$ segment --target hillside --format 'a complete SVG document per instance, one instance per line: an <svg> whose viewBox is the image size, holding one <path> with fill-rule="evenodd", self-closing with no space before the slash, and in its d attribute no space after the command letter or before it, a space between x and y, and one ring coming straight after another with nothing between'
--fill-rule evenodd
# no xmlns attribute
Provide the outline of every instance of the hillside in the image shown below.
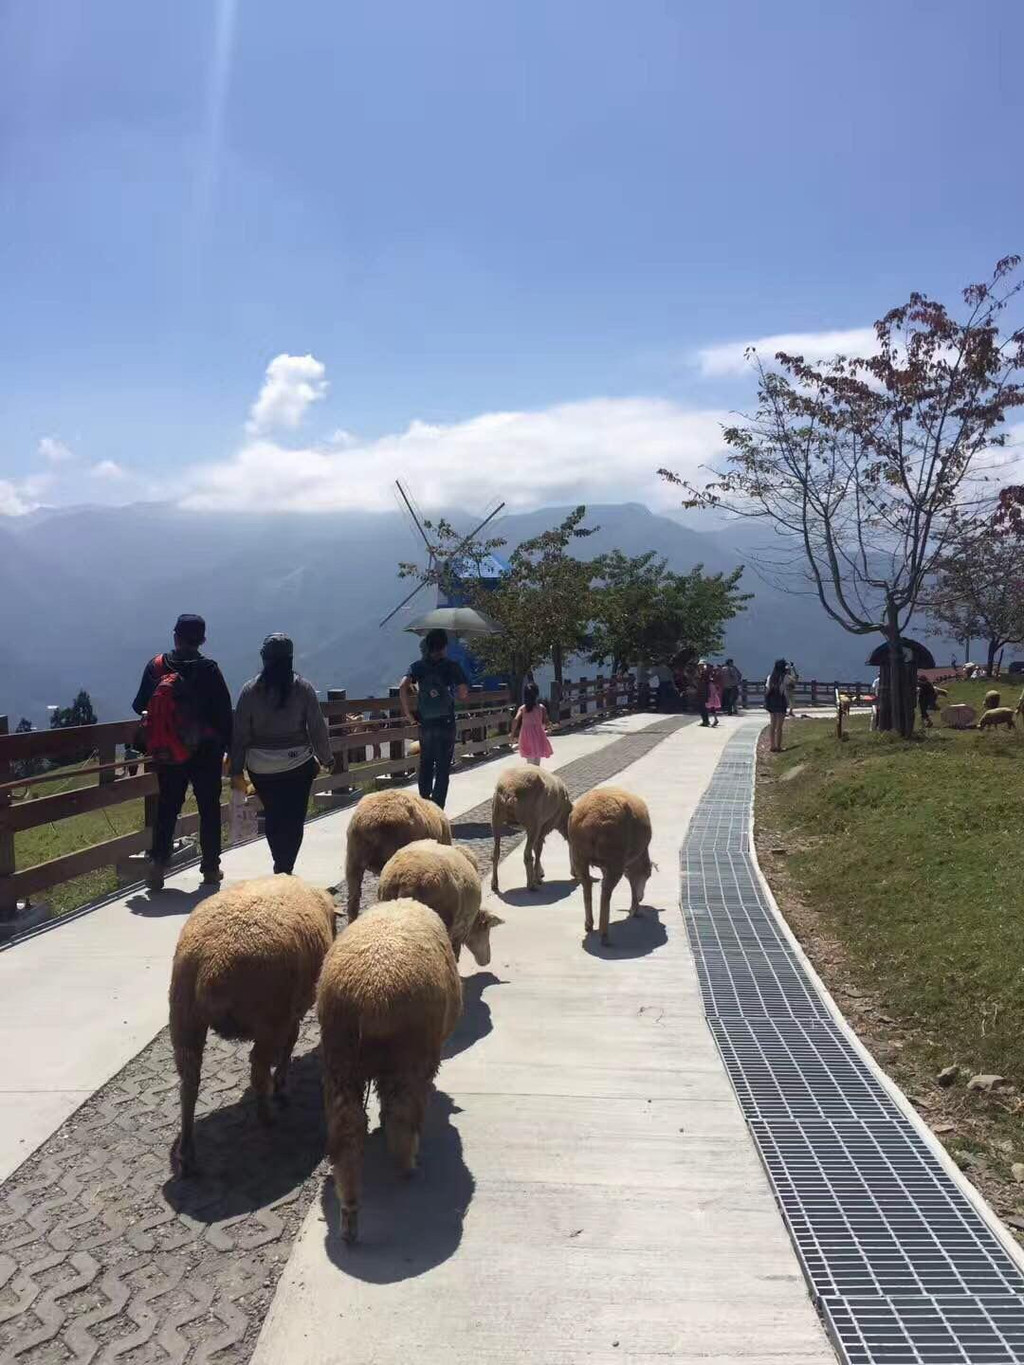
<svg viewBox="0 0 1024 1365"><path fill-rule="evenodd" d="M0 627L5 645L0 658L0 712L44 723L47 703L66 703L80 686L90 690L101 719L124 717L146 658L167 645L169 628L180 610L200 611L209 620L209 652L220 661L233 689L256 671L260 641L271 630L287 630L296 641L299 666L318 687L346 686L351 694L378 693L396 681L416 646L402 626L431 603L426 593L400 618L381 631L377 623L408 590L396 575L397 560L417 555L413 534L399 513L322 515L200 516L159 504L122 508L80 508L0 521ZM803 676L866 676L864 642L828 622L814 598L765 584L749 566L742 582L755 598L730 628L726 647L749 676L763 674L779 653L794 657ZM749 527L701 532L635 504L592 507L588 520L601 528L580 550L589 556L616 547L631 555L654 549L679 571L701 562L710 570L729 570L751 557ZM558 521L563 508L505 517L499 531L513 545ZM469 517L455 512L457 525Z"/></svg>

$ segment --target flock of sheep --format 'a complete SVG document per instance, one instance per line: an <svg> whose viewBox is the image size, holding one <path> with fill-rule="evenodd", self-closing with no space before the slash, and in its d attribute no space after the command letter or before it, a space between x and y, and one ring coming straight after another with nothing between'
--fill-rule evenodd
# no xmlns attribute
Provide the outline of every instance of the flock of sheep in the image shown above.
<svg viewBox="0 0 1024 1365"><path fill-rule="evenodd" d="M226 1039L251 1041L251 1083L261 1121L272 1121L271 1099L285 1105L288 1066L303 1018L315 1000L320 1026L328 1148L346 1242L356 1238L369 1086L376 1085L385 1140L401 1172L413 1172L430 1088L463 1006L457 962L464 945L482 967L490 961L490 931L504 921L483 908L480 872L471 851L453 844L451 826L441 809L405 790L370 794L359 801L348 828L346 862L348 924L338 933L333 895L288 875L235 884L198 905L182 929L173 961L170 995L170 1035L180 1083L181 1127L171 1151L172 1170L180 1176L196 1173L194 1119L204 1046L209 1028ZM546 837L557 828L569 842L572 876L583 884L586 932L594 929L591 869L601 870L600 941L607 945L611 892L624 875L631 886L631 915L637 915L650 873L651 817L643 800L617 787L597 788L573 803L560 777L535 767L516 767L501 774L492 800L493 861L491 886L497 892L502 826L524 829L527 888L536 890L544 876L540 858ZM361 885L367 869L379 875L377 904L360 915Z"/></svg>

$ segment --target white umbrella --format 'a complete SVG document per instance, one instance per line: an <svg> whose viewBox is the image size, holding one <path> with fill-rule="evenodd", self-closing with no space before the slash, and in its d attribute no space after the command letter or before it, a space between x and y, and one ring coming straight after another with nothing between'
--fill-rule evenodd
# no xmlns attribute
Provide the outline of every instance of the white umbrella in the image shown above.
<svg viewBox="0 0 1024 1365"><path fill-rule="evenodd" d="M466 607L438 607L416 620L406 627L406 631L422 636L435 629L442 629L455 636L475 636L501 634L500 627L482 613L474 609Z"/></svg>

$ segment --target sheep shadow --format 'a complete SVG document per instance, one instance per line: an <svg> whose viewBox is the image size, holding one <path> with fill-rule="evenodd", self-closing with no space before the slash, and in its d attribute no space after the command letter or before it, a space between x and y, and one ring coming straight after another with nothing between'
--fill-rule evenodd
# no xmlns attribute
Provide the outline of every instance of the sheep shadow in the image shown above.
<svg viewBox="0 0 1024 1365"><path fill-rule="evenodd" d="M498 891L498 897L503 903L512 906L524 906L553 905L565 899L572 894L578 883L571 879L543 881L538 888L532 891L523 886L505 891Z"/></svg>
<svg viewBox="0 0 1024 1365"><path fill-rule="evenodd" d="M490 821L457 821L452 821L452 837L455 842L467 842L475 840L491 839L493 835Z"/></svg>
<svg viewBox="0 0 1024 1365"><path fill-rule="evenodd" d="M157 918L188 914L201 902L217 892L219 888L215 886L201 885L190 892L174 887L166 887L158 892L138 892L127 899L126 904L132 914L144 918Z"/></svg>
<svg viewBox="0 0 1024 1365"><path fill-rule="evenodd" d="M435 1089L429 1104L421 1142L419 1170L409 1179L402 1178L394 1168L379 1127L367 1138L359 1216L359 1240L349 1247L340 1236L340 1210L331 1176L325 1180L320 1204L326 1221L325 1251L332 1264L354 1278L373 1284L390 1284L420 1276L451 1257L461 1242L465 1216L475 1192L475 1183L463 1157L461 1137L451 1118L461 1112L448 1095Z"/></svg>
<svg viewBox="0 0 1024 1365"><path fill-rule="evenodd" d="M642 905L638 916L610 920L609 929L610 944L606 946L602 945L597 930L584 936L583 943L584 950L593 957L608 960L632 959L650 954L665 945L668 937L667 932L659 917L662 912L655 908ZM597 897L595 893L595 925L597 918Z"/></svg>
<svg viewBox="0 0 1024 1365"><path fill-rule="evenodd" d="M458 1055L488 1035L493 1028L490 1008L483 999L483 992L488 986L506 984L491 971L479 971L472 976L463 980L463 1012L455 1030L445 1045L442 1054L444 1060Z"/></svg>
<svg viewBox="0 0 1024 1365"><path fill-rule="evenodd" d="M258 1122L253 1095L246 1090L232 1103L220 1106L196 1117L195 1136L199 1174L188 1178L170 1177L163 1186L164 1200L177 1212L207 1225L265 1208L300 1187L316 1169L325 1154L325 1134L319 1050L315 1047L292 1060L288 1083L289 1106L275 1110L275 1123L270 1128ZM206 1095L218 1097L223 1088L212 1064L204 1078ZM177 1110L175 1105L174 1134L177 1130ZM205 1095L201 1084L200 1103Z"/></svg>

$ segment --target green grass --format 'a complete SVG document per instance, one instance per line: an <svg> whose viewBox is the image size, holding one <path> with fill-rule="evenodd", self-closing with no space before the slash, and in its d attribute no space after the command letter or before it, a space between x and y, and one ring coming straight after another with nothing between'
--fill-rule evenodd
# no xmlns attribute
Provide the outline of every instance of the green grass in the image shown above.
<svg viewBox="0 0 1024 1365"><path fill-rule="evenodd" d="M795 889L845 949L858 983L880 993L895 1020L912 1032L922 1060L936 1068L954 1061L978 1071L996 1072L1021 1085L1024 1076L1024 726L1014 731L956 732L937 727L911 742L869 732L866 718L853 717L848 742L838 743L831 724L787 722L782 756L765 758L757 814L789 850L785 870ZM949 701L970 701L979 711L988 683L951 684ZM1015 704L1022 686L1002 682L1002 704ZM771 780L799 764L805 766L789 782Z"/></svg>

